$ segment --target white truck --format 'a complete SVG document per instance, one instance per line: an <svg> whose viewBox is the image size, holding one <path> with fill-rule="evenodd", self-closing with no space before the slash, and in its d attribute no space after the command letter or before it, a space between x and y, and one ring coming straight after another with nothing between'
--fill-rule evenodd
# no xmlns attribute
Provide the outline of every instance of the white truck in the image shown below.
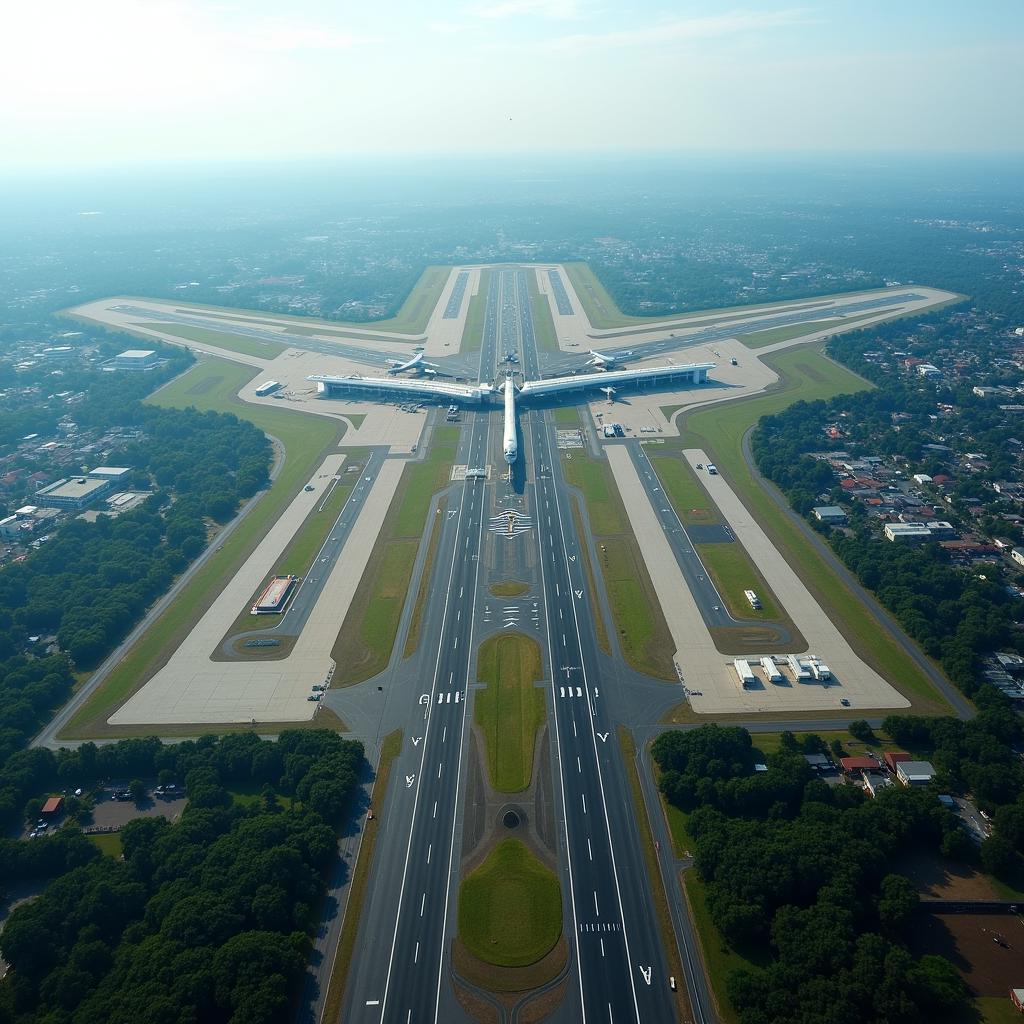
<svg viewBox="0 0 1024 1024"><path fill-rule="evenodd" d="M787 661L797 682L804 682L810 680L812 676L808 668L795 655L788 655Z"/></svg>
<svg viewBox="0 0 1024 1024"><path fill-rule="evenodd" d="M832 677L829 667L824 663L816 659L811 662L811 669L815 679L825 682L829 681Z"/></svg>
<svg viewBox="0 0 1024 1024"><path fill-rule="evenodd" d="M756 684L756 677L751 667L747 661L743 659L735 659L733 663L736 673L743 687L747 688Z"/></svg>
<svg viewBox="0 0 1024 1024"><path fill-rule="evenodd" d="M784 678L773 659L767 656L760 659L760 664L769 682L777 684L783 682Z"/></svg>
<svg viewBox="0 0 1024 1024"><path fill-rule="evenodd" d="M759 598L755 591L748 589L743 593L753 610L760 610L762 606Z"/></svg>

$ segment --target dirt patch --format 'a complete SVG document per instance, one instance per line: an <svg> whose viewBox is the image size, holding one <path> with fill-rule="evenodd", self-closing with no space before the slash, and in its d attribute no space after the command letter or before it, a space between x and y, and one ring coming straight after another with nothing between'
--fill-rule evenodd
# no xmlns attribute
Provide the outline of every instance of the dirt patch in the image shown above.
<svg viewBox="0 0 1024 1024"><path fill-rule="evenodd" d="M291 654L298 639L294 636L276 635L272 638L279 640L279 644L275 646L268 646L246 647L246 640L255 638L240 637L233 642L232 649L234 656L230 659L224 655L222 646L218 648L211 656L211 660L216 661L238 660L251 661L272 661L285 659Z"/></svg>
<svg viewBox="0 0 1024 1024"><path fill-rule="evenodd" d="M519 597L525 594L531 589L531 585L520 581L508 580L494 583L490 585L489 589L492 596L499 598L514 598Z"/></svg>
<svg viewBox="0 0 1024 1024"><path fill-rule="evenodd" d="M969 900L989 900L1001 898L994 888L990 879L981 872L971 866L940 859L934 855L899 858L893 865L892 870L906 876L916 885L922 896L934 899Z"/></svg>
<svg viewBox="0 0 1024 1024"><path fill-rule="evenodd" d="M523 967L502 967L488 964L474 956L458 937L452 943L452 964L455 972L471 984L494 993L520 993L539 988L553 981L564 970L568 957L568 944L564 933L549 953L536 963Z"/></svg>
<svg viewBox="0 0 1024 1024"><path fill-rule="evenodd" d="M922 915L914 931L912 946L917 953L940 955L955 967L975 996L1006 996L1010 988L1020 987L1022 975L1022 953L1024 949L1024 920L1014 915L986 915L950 914L946 915Z"/></svg>
<svg viewBox="0 0 1024 1024"><path fill-rule="evenodd" d="M460 1006L470 1019L481 1024L500 1024L501 1016L497 1008L486 1000L472 992L456 981L453 984L455 996Z"/></svg>
<svg viewBox="0 0 1024 1024"><path fill-rule="evenodd" d="M788 653L793 650L796 642L792 639L787 642L783 642L781 635L769 626L739 626L737 627L710 627L709 631L718 651L726 655Z"/></svg>
<svg viewBox="0 0 1024 1024"><path fill-rule="evenodd" d="M827 380L826 376L818 369L810 365L801 363L796 364L794 368L805 375L812 380L818 382L822 382Z"/></svg>
<svg viewBox="0 0 1024 1024"><path fill-rule="evenodd" d="M568 978L549 990L527 1001L516 1017L521 1024L538 1024L556 1011L565 998L568 985Z"/></svg>
<svg viewBox="0 0 1024 1024"><path fill-rule="evenodd" d="M199 395L218 390L224 379L222 376L209 376L200 380L185 392L189 395Z"/></svg>

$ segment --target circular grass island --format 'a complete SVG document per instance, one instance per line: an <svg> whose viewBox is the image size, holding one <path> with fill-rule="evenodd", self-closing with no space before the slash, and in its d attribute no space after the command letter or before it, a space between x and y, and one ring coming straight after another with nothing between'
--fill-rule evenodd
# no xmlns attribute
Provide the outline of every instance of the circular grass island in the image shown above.
<svg viewBox="0 0 1024 1024"><path fill-rule="evenodd" d="M554 948L562 933L562 911L560 886L555 874L539 861L522 841L509 838L497 845L480 865L465 878L460 889L458 909L459 937L468 950L480 960L499 967L525 967L538 962Z"/></svg>

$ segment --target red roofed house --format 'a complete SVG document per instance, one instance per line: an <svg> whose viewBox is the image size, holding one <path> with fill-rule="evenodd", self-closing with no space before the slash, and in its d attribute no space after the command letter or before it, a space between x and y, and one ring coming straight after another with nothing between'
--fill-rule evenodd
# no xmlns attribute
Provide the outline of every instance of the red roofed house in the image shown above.
<svg viewBox="0 0 1024 1024"><path fill-rule="evenodd" d="M879 763L875 758L866 756L861 756L857 757L846 757L839 759L843 772L847 774L857 771L873 771L878 769Z"/></svg>
<svg viewBox="0 0 1024 1024"><path fill-rule="evenodd" d="M889 751L884 754L884 762L891 772L895 773L897 763L911 760L912 758L910 754L906 752L896 751Z"/></svg>
<svg viewBox="0 0 1024 1024"><path fill-rule="evenodd" d="M56 814L60 812L63 806L64 801L63 797L57 796L48 798L42 808L41 813L44 817Z"/></svg>

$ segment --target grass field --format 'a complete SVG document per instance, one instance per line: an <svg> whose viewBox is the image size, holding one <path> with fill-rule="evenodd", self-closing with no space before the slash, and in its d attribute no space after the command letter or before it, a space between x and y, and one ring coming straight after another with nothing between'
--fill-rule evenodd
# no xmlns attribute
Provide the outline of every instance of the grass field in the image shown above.
<svg viewBox="0 0 1024 1024"><path fill-rule="evenodd" d="M536 341L540 351L557 352L559 348L557 336L552 316L549 302L546 296L540 292L537 281L537 271L527 274L527 278L531 309Z"/></svg>
<svg viewBox="0 0 1024 1024"><path fill-rule="evenodd" d="M502 633L488 639L480 646L478 658L478 678L488 686L475 695L474 719L485 737L489 770L492 787L503 794L525 791L531 781L537 731L545 718L544 691L533 685L542 678L541 651L536 641L521 633Z"/></svg>
<svg viewBox="0 0 1024 1024"><path fill-rule="evenodd" d="M174 323L157 323L147 322L134 325L140 327L147 327L178 338L266 359L272 359L284 352L289 346L265 340L230 333L226 328L224 333L194 326Z"/></svg>
<svg viewBox="0 0 1024 1024"><path fill-rule="evenodd" d="M695 550L709 573L731 614L738 619L754 621L776 621L783 617L783 613L767 583L757 570L748 553L738 542L693 545ZM753 609L743 592L752 588L757 594L762 607L758 610Z"/></svg>
<svg viewBox="0 0 1024 1024"><path fill-rule="evenodd" d="M647 447L646 451L664 489L684 525L715 525L724 522L717 507L701 486L695 474L678 454L651 454L653 448Z"/></svg>
<svg viewBox="0 0 1024 1024"><path fill-rule="evenodd" d="M518 581L507 580L491 584L489 590L492 596L503 598L514 598L519 597L528 592L531 588L530 584Z"/></svg>
<svg viewBox="0 0 1024 1024"><path fill-rule="evenodd" d="M570 407L559 407L553 410L554 421L557 426L569 428L581 426L579 412L577 407Z"/></svg>
<svg viewBox="0 0 1024 1024"><path fill-rule="evenodd" d="M560 886L555 875L537 859L521 841L507 838L495 848L482 863L462 881L458 904L458 923L459 937L473 955L486 963L507 967L523 967L537 962L553 948L561 935L562 915Z"/></svg>
<svg viewBox="0 0 1024 1024"><path fill-rule="evenodd" d="M408 658L417 650L423 614L430 591L432 573L440 538L441 529L444 523L447 498L442 498L438 504L439 514L435 515L431 528L427 551L418 587L416 600L407 633L403 656Z"/></svg>
<svg viewBox="0 0 1024 1024"><path fill-rule="evenodd" d="M231 797L233 805L241 807L249 807L261 805L263 801L262 785L255 782L248 783L236 783L226 788ZM286 810L290 810L298 804L292 797L282 794L277 794L277 803Z"/></svg>
<svg viewBox="0 0 1024 1024"><path fill-rule="evenodd" d="M807 542L795 524L764 492L747 466L742 453L742 436L764 415L775 413L798 400L816 400L867 389L869 383L822 355L815 346L775 354L766 361L781 375L781 386L767 394L680 415L681 447L700 447L706 450L769 536L861 656L913 702L915 713L932 714L949 713L950 709L921 670L878 623L866 606L857 598Z"/></svg>
<svg viewBox="0 0 1024 1024"><path fill-rule="evenodd" d="M878 315L878 310L867 313L823 321L784 325L737 336L741 343L748 348L756 349L780 342L787 341L813 334L833 327L839 330L846 330L846 325Z"/></svg>
<svg viewBox="0 0 1024 1024"><path fill-rule="evenodd" d="M305 482L344 429L341 425L321 417L314 417L282 409L247 405L236 398L237 390L254 377L251 368L219 359L204 360L147 399L160 406L227 412L248 420L281 442L286 455L277 478L240 524L194 576L154 624L140 638L68 724L60 738L90 738L108 734L106 718L166 661L222 589L225 580L232 577Z"/></svg>
<svg viewBox="0 0 1024 1024"><path fill-rule="evenodd" d="M386 797L392 764L401 752L403 734L399 729L385 736L381 746L380 759L370 799L378 810L375 819L363 821L363 834L355 867L349 887L349 894L342 928L329 981L322 1020L333 1021L340 1020L341 1008L362 912L365 901L370 871L381 825L379 815Z"/></svg>
<svg viewBox="0 0 1024 1024"><path fill-rule="evenodd" d="M470 298L459 350L461 352L476 352L481 348L487 302L488 292L491 285L492 271L488 269L481 270L479 287L477 293Z"/></svg>
<svg viewBox="0 0 1024 1024"><path fill-rule="evenodd" d="M86 838L105 855L116 859L120 859L122 855L122 841L119 832L108 833L90 834Z"/></svg>
<svg viewBox="0 0 1024 1024"><path fill-rule="evenodd" d="M423 462L406 465L353 601L331 654L338 666L331 685L352 685L382 672L390 660L416 557L433 496L448 484L458 441L458 426L444 426L434 432L429 455Z"/></svg>
<svg viewBox="0 0 1024 1024"><path fill-rule="evenodd" d="M675 647L609 467L576 451L571 458L563 457L562 464L567 481L583 493L591 526L598 548L598 567L602 573L622 652L633 667L654 677L672 681L676 680L673 658Z"/></svg>

